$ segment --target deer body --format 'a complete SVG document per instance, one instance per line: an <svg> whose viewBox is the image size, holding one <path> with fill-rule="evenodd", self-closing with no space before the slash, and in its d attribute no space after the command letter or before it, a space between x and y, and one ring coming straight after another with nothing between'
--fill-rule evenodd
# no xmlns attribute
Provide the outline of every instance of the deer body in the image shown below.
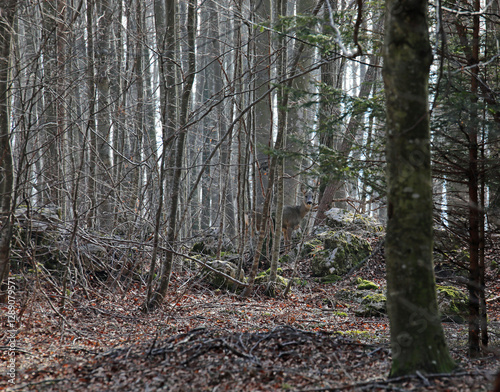
<svg viewBox="0 0 500 392"><path fill-rule="evenodd" d="M311 192L306 192L308 193L304 193L304 199L300 205L292 206L286 206L283 208L282 219L282 229L284 237L285 245L290 244L293 231L299 227L300 223L306 214L312 209L313 203L313 197Z"/></svg>

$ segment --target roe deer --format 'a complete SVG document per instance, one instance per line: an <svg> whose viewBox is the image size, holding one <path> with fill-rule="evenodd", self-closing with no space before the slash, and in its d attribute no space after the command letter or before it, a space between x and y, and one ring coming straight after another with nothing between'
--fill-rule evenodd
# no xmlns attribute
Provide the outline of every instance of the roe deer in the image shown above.
<svg viewBox="0 0 500 392"><path fill-rule="evenodd" d="M282 229L284 237L285 247L291 243L291 239L293 231L299 227L300 223L306 214L312 209L313 203L313 195L311 191L303 192L304 198L301 204L294 206L284 206L282 216Z"/></svg>

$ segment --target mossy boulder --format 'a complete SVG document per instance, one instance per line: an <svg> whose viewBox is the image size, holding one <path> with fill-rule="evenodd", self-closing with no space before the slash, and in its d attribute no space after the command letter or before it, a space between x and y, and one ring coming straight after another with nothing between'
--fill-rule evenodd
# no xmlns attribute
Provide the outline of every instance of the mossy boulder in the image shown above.
<svg viewBox="0 0 500 392"><path fill-rule="evenodd" d="M357 288L359 290L378 290L379 288L379 286L375 283L358 277L356 280Z"/></svg>
<svg viewBox="0 0 500 392"><path fill-rule="evenodd" d="M376 290L356 289L344 289L337 292L335 296L338 300L349 302L353 304L355 314L360 317L380 317L386 313L386 297L381 289Z"/></svg>
<svg viewBox="0 0 500 392"><path fill-rule="evenodd" d="M437 293L437 299L440 312L444 321L465 322L468 316L468 298L466 293L452 286L436 285Z"/></svg>
<svg viewBox="0 0 500 392"><path fill-rule="evenodd" d="M310 256L315 255L315 254L324 250L324 245L323 241L319 238L315 238L311 240L304 243L302 251L302 256Z"/></svg>
<svg viewBox="0 0 500 392"><path fill-rule="evenodd" d="M331 275L341 276L345 274L352 268L356 266L365 258L370 254L371 250L370 244L364 239L354 234L342 231L335 232L333 231L326 231L318 235L313 245L309 245L308 248L312 249L311 258L311 272L313 276L320 277ZM318 246L318 240L322 242Z"/></svg>
<svg viewBox="0 0 500 392"><path fill-rule="evenodd" d="M244 281L245 277L243 271L241 271L238 277L238 267L234 263L227 261L219 260L216 260L205 263L218 271L222 272L229 276L242 282ZM203 280L207 281L210 285L219 288L223 287L226 288L230 288L234 287L234 283L225 277L205 268L205 272L203 275Z"/></svg>
<svg viewBox="0 0 500 392"><path fill-rule="evenodd" d="M61 219L61 209L56 206L49 206L38 208L29 208L26 206L21 206L16 209L14 215L12 250L10 259L11 267L14 272L26 267L33 267L33 263L27 260L31 259L22 256L26 251L18 248L20 245L29 243L33 254L37 254L35 262L43 266L48 270L52 272L61 272L65 270L68 259L67 249L66 234L63 223Z"/></svg>
<svg viewBox="0 0 500 392"><path fill-rule="evenodd" d="M359 309L355 314L362 317L376 317L384 315L386 312L386 304L387 300L385 295L381 293L375 293L371 292L364 296L361 300L361 305Z"/></svg>
<svg viewBox="0 0 500 392"><path fill-rule="evenodd" d="M379 233L383 232L384 228L382 224L372 217L343 209L337 208L332 208L325 212L326 220L325 222L328 227L333 228L357 232L358 231L366 231L372 233Z"/></svg>
<svg viewBox="0 0 500 392"><path fill-rule="evenodd" d="M277 288L281 290L285 289L288 284L288 280L279 274L283 272L281 268L277 268L277 277L276 282ZM271 269L267 269L267 270L260 273L256 276L255 280L255 284L263 284L268 283L269 280L270 270Z"/></svg>
<svg viewBox="0 0 500 392"><path fill-rule="evenodd" d="M194 242L191 248L191 254L202 254L208 256L215 256L217 252L219 244L219 241L221 241L221 252L228 253L237 253L230 239L224 234L220 235L218 231L214 229L198 237Z"/></svg>
<svg viewBox="0 0 500 392"><path fill-rule="evenodd" d="M358 284L356 289L343 289L337 292L335 296L338 300L352 303L355 307L355 314L360 317L367 317L380 316L386 313L386 298L385 291L381 289L366 289L364 284ZM452 286L448 286L436 285L439 310L443 321L466 322L468 311L468 299L466 294L462 291Z"/></svg>

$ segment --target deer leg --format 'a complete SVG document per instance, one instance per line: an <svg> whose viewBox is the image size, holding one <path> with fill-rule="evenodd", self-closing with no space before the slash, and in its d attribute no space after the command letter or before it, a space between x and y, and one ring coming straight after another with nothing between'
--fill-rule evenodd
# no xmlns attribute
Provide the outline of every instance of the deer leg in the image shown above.
<svg viewBox="0 0 500 392"><path fill-rule="evenodd" d="M284 228L282 228L283 237L284 241L284 248L286 251L286 249L288 245L288 230L285 226Z"/></svg>

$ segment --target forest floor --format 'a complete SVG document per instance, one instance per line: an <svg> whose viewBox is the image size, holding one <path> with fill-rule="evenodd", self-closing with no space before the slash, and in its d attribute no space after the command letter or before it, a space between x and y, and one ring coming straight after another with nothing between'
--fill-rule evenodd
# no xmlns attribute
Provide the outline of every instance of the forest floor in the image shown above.
<svg viewBox="0 0 500 392"><path fill-rule="evenodd" d="M0 357L3 363L0 378L0 389L17 391L293 391L490 391L495 372L500 368L500 302L498 298L488 303L490 350L481 358L469 359L467 355L468 325L451 322L443 323L451 353L458 366L454 373L388 379L391 362L389 343L389 323L387 317L357 317L349 304L335 299L335 293L342 288L351 287L356 275L385 286L385 269L382 255L374 257L349 279L336 283L322 284L314 282L309 276L307 263L302 263L299 276L308 283L294 287L287 298L269 298L258 288L249 300L221 290L215 290L199 282L196 276L184 272L173 274L169 293L162 308L151 314L143 314L138 310L145 297L143 286L138 283L124 294L107 286L74 289L64 310L60 311L57 290L46 281L33 280L31 285L37 288L24 306L15 333L15 383L5 376L5 363L9 359L8 330L0 331ZM489 277L488 293L494 298L500 291L499 274ZM16 313L27 296L19 288L16 304ZM2 326L6 325L5 311L2 315Z"/></svg>

